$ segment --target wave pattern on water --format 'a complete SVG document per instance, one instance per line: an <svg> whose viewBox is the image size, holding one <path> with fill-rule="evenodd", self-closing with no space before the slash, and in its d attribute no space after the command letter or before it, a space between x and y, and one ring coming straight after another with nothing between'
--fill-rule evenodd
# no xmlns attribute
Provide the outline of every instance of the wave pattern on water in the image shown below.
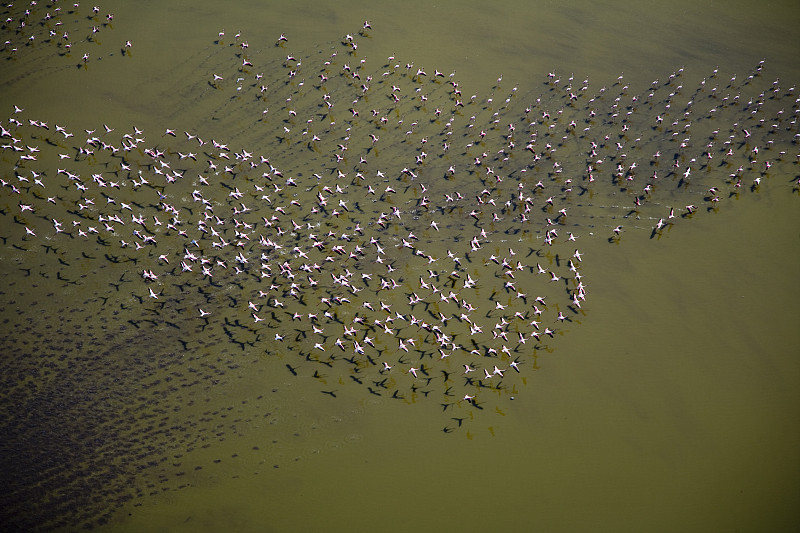
<svg viewBox="0 0 800 533"><path fill-rule="evenodd" d="M483 94L463 93L456 75L423 69L393 57L378 61L360 54L357 41L370 36L368 30L303 54L288 53L285 42L253 44L224 34L181 67L188 76L168 92L175 103L162 131L143 131L130 124L101 124L85 132L52 123L21 105L1 124L2 162L3 270L23 277L6 289L3 400L6 471L17 473L3 495L4 514L25 529L102 524L116 507L136 496L153 495L203 482L201 471L221 462L213 445L231 437L243 442L241 473L302 456L301 445L263 446L271 428L294 418L288 399L295 383L319 396L302 402L324 411L344 393L359 392L364 399L430 404L444 432L468 431L471 421L502 412L506 401L523 392L537 366L537 355L586 318L592 302L582 271L581 241L597 237L616 244L629 231L644 230L656 239L691 218L769 186L797 193L797 91L765 76L763 63L745 77L726 79L713 70L697 87L684 88L682 68L647 87L630 87L622 76L603 87L551 73L527 88L507 87L500 78ZM290 431L299 440L327 423L317 422ZM40 315L45 302L66 302ZM102 497L89 488L103 484Z"/></svg>

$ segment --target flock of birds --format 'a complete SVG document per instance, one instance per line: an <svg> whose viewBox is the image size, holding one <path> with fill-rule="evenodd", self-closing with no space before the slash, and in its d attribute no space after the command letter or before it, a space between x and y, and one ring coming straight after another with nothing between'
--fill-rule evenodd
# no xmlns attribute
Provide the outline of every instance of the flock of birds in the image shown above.
<svg viewBox="0 0 800 533"><path fill-rule="evenodd" d="M629 231L647 231L656 239L676 225L769 185L798 193L798 97L795 88L765 75L763 61L744 75L727 77L714 70L695 87L684 87L683 68L645 87L630 87L623 74L605 86L552 71L525 90L497 80L486 94L471 94L457 76L392 57L377 59L360 54L357 45L373 31L367 22L360 31L320 50L300 54L285 34L267 47L224 32L190 66L202 75L174 90L176 123L187 109L202 105L226 139L207 135L201 123L189 130L166 124L159 132L101 121L86 131L51 122L19 102L0 122L0 203L4 262L23 275L3 295L29 326L16 325L4 342L12 360L4 363L5 462L29 449L41 450L7 469L21 473L3 496L5 512L30 528L104 524L115 508L137 495L156 494L189 470L181 457L233 434L247 442L243 425L274 414L287 379L319 393L316 402L334 402L343 391L388 401L428 403L443 414L443 432L467 431L474 418L498 412L524 388L537 366L537 355L582 320L592 303L582 264L592 259L581 243L593 238L617 242ZM30 43L51 39L58 47L58 28L41 21L27 39L20 20L6 21L7 53L20 54ZM75 296L75 306L60 309L39 329L29 311L32 295L44 301L56 290ZM202 414L189 409L221 390L251 390L259 379L272 394L214 400ZM86 488L100 479L108 493L95 502ZM22 517L44 489L35 517ZM131 490L130 478L151 479ZM253 457L267 452L253 445Z"/></svg>

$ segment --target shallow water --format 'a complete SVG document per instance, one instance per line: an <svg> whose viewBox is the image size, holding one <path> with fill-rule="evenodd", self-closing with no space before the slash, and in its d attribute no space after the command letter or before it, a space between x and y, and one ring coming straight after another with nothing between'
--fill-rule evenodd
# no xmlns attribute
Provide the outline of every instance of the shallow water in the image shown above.
<svg viewBox="0 0 800 533"><path fill-rule="evenodd" d="M508 378L504 390L478 390L481 409L447 399L446 383L436 381L420 393L405 368L374 394L365 391L340 359L327 367L297 358L314 344L299 337L288 349L268 340L236 302L235 289L163 287L165 304L149 300L139 265L102 259L106 253L123 260L129 253L73 238L52 244L57 250L20 251L35 244L14 219L20 201L4 187L4 297L6 390L2 407L9 422L5 470L20 480L5 490L13 523L42 528L105 524L113 530L334 530L483 529L501 524L554 530L782 530L793 524L797 485L797 297L791 274L799 256L795 145L781 135L789 154L758 189L721 200L718 212L699 212L653 233L654 222L689 193L660 187L635 223L623 218L636 196L599 184L590 203L565 197L579 241L564 244L562 255L580 246L589 301L560 326L555 339L520 355L525 372ZM377 72L388 54L431 70L455 71L466 95L508 95L517 86L520 100L545 96L546 109L570 109L548 84L547 71L606 87L616 97L620 72L637 92L683 67L681 82L691 92L719 65L721 88L767 59L761 86L798 80L793 25L799 15L789 2L756 19L746 4L703 10L694 4L644 5L633 12L609 5L542 6L532 15L523 4L461 4L461 9L408 4L383 13L357 3L320 10L304 5L242 5L225 9L213 4L130 10L121 5L99 43L78 43L68 59L44 45L17 53L2 92L3 105L44 121L78 131L110 125L117 137L137 126L178 165L176 154L190 142L160 134L167 127L229 142L233 149L268 149L272 163L301 180L326 163L347 132L329 125L316 130L333 136L305 154L277 141L230 85L211 87L209 73L239 67L228 58L231 41L213 44L218 31L243 32L254 64L263 59L269 80L290 52L313 68L366 18L374 27L358 44ZM430 214L390 229L380 238L425 232L418 247L443 257L442 241L473 236L468 214L449 212L445 238L428 228ZM400 127L381 132L376 158L384 168L401 169L415 153ZM466 271L491 286L489 254L505 255L507 244L493 237ZM400 248L388 253L409 280L425 274L425 262ZM428 181L432 193L481 192L472 172L457 182ZM518 284L542 293L565 313L570 300L532 275ZM570 139L560 149L559 159L580 172L583 147ZM643 154L664 142L642 126L656 111L641 111L633 129L644 134ZM178 205L192 206L191 185L179 183L164 189ZM312 108L297 84L278 89L301 110ZM540 249L545 228L537 225L518 246ZM215 182L203 194L224 206L228 192ZM430 90L430 107L448 102L445 84ZM78 157L72 166L89 174L104 163ZM143 200L145 187L114 194L118 200ZM544 255L536 261L567 276L567 266ZM417 312L397 297L385 295L394 312ZM475 103L476 123L489 129L492 115ZM387 209L364 198L364 220ZM293 322L274 318L268 331L291 332ZM209 321L186 318L203 306L214 313ZM415 118L423 115L406 101L397 115ZM65 147L40 145L43 162ZM16 178L10 157L4 157L4 181ZM68 216L40 198L36 210ZM162 232L159 246L180 242L174 233ZM91 60L79 68L81 50L91 46ZM438 124L413 134L436 138ZM455 371L431 357L428 369ZM485 286L468 297L477 302L489 296ZM334 96L349 94L343 84L331 82ZM450 322L455 335L466 335L467 325ZM513 224L508 220L491 226L500 235ZM339 290L325 279L318 295ZM618 241L610 230L621 222L626 227ZM419 201L413 188L395 198ZM282 31L290 37L284 48L274 47ZM129 55L120 55L126 38L134 42ZM747 112L731 109L728 117L746 119ZM307 207L314 194L294 196ZM182 160L191 172L206 165ZM426 172L448 167L428 161ZM606 121L594 128L616 134ZM84 29L81 18L64 22ZM452 383L459 395L472 389ZM26 141L39 133L29 126Z"/></svg>

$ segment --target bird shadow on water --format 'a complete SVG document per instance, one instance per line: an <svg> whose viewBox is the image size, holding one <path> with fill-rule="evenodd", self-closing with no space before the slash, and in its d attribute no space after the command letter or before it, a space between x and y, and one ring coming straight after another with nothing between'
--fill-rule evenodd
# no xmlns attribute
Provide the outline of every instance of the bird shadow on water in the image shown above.
<svg viewBox="0 0 800 533"><path fill-rule="evenodd" d="M220 477L259 475L356 440L364 406L422 404L432 431L463 434L504 412L534 377L540 356L558 349L558 339L590 317L592 306L584 262L638 230L658 241L691 218L769 186L797 195L797 181L776 183L775 176L796 175L796 91L764 77L760 63L743 79L722 80L716 70L697 87L683 87L683 69L648 87L630 87L622 75L605 88L552 72L531 89L507 85L501 78L475 97L452 74L422 69L397 58L366 59L357 44L372 28L304 53L287 55L283 39L259 47L242 36L222 36L180 67L194 75L164 85L172 107L163 131L143 131L130 124L103 124L84 133L49 122L20 106L2 124L3 269L10 281L4 295L4 423L4 456L16 482L3 490L3 512L21 528L70 528L105 524L116 509L150 498L167 501L175 491L216 483Z"/></svg>

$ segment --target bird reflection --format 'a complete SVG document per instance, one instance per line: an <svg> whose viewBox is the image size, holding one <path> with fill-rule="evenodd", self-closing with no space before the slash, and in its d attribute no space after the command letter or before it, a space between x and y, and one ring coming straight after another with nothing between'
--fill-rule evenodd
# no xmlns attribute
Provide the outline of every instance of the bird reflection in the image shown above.
<svg viewBox="0 0 800 533"><path fill-rule="evenodd" d="M442 432L455 434L477 419L495 416L537 369L537 353L552 347L592 312L590 282L582 266L593 259L581 243L591 239L620 243L630 231L647 231L654 240L694 217L772 184L796 192L798 184L772 183L797 170L796 91L766 77L762 61L748 75L724 81L715 70L694 88L684 87L683 68L645 87L630 87L622 74L602 88L552 71L526 88L507 86L501 76L487 90L464 97L458 77L394 59L366 57L357 44L372 28L367 21L360 32L312 53L286 52L296 44L282 33L274 46L251 46L240 33L228 38L223 30L191 67L201 75L176 87L173 123L190 108L203 105L215 128L178 129L167 122L157 132L101 120L92 131L52 124L21 101L0 124L4 174L1 184L4 254L10 282L6 290L3 405L7 471L19 473L3 495L3 507L19 513L36 500L39 515L19 524L24 528L71 528L104 524L115 508L134 498L188 487L213 465L236 463L255 471L270 465L266 430L288 419L285 394L294 384L314 393L315 402L339 402L352 392L375 401L431 404ZM250 444L229 458L212 457L216 444L230 438ZM37 57L41 49L15 43L5 53ZM67 37L49 42L61 55L71 42ZM91 498L97 484L106 487L102 505ZM111 14L91 38L111 27ZM94 56L87 52L80 61L90 67ZM71 300L56 310L46 302ZM31 43L42 35L39 27L28 38ZM40 485L49 496L37 500Z"/></svg>

